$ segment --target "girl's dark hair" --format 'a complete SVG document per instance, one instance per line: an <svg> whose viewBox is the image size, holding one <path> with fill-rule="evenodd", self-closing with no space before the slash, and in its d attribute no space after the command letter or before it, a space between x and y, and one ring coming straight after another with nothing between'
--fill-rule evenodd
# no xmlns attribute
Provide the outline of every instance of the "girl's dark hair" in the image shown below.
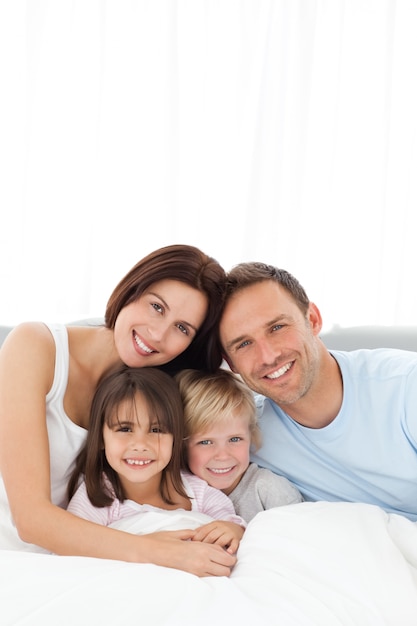
<svg viewBox="0 0 417 626"><path fill-rule="evenodd" d="M123 366L103 378L98 385L92 403L89 427L86 443L76 458L76 464L68 485L68 495L69 499L73 496L83 475L88 496L93 505L99 507L109 506L115 498L122 501L126 498L118 475L109 464L104 451L103 428L104 424L111 426L114 422L118 408L122 402L131 401L133 413L135 411L135 398L138 393L142 395L147 405L150 415L156 417L163 432L173 434L173 446L171 460L162 472L161 487L161 497L169 504L173 503L169 496L168 474L173 487L179 495L187 497L181 478L181 452L183 436L183 407L178 387L172 377L156 368L131 368ZM103 480L103 473L108 477L114 493L109 493ZM139 419L135 413L134 418Z"/></svg>
<svg viewBox="0 0 417 626"><path fill-rule="evenodd" d="M117 318L121 310L127 305L137 300L153 283L163 280L176 280L184 283L206 295L208 303L208 310L205 318L193 341L184 352L169 363L159 368L172 374L186 367L214 371L220 366L222 358L220 351L212 350L213 336L213 330L218 322L223 303L226 276L224 270L218 262L195 247L188 245L171 245L152 252L136 264L117 285L109 299L105 314L105 324L107 328L113 329Z"/></svg>

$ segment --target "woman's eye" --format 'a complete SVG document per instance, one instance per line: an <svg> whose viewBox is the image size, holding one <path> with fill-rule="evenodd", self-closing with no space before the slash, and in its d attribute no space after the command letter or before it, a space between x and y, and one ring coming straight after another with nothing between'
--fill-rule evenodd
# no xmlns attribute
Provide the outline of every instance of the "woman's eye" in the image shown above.
<svg viewBox="0 0 417 626"><path fill-rule="evenodd" d="M151 303L151 305L158 313L162 313L163 312L163 308L160 304L156 303Z"/></svg>
<svg viewBox="0 0 417 626"><path fill-rule="evenodd" d="M180 324L177 324L178 329L184 334L188 336L189 335L189 331L187 327L182 324L178 323Z"/></svg>

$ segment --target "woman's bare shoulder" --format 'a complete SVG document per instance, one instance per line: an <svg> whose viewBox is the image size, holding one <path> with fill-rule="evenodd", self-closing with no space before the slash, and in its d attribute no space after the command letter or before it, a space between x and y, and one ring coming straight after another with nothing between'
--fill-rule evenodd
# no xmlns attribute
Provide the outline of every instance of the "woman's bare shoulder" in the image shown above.
<svg viewBox="0 0 417 626"><path fill-rule="evenodd" d="M41 322L24 322L15 326L7 336L0 350L0 376L2 382L16 379L19 375L34 380L43 381L43 385L49 385L53 374L55 359L55 343L52 334L46 325Z"/></svg>
<svg viewBox="0 0 417 626"><path fill-rule="evenodd" d="M15 326L6 337L4 341L3 347L18 345L22 342L28 342L27 348L30 349L32 342L36 342L37 346L38 344L53 345L53 337L47 325L42 322L32 321L34 322L23 322Z"/></svg>

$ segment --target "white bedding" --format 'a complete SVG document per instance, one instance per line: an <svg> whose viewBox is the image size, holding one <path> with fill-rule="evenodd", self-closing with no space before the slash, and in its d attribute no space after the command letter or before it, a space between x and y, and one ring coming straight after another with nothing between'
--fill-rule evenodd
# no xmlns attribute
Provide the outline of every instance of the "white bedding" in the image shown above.
<svg viewBox="0 0 417 626"><path fill-rule="evenodd" d="M295 626L417 626L417 525L404 518L388 514L371 505L320 502L297 504L260 513L248 526L239 550L239 560L230 578L201 578L179 571L152 565L134 564L97 559L5 551L0 551L0 625L100 625L139 624L180 626L237 624Z"/></svg>
<svg viewBox="0 0 417 626"><path fill-rule="evenodd" d="M205 514L198 511L187 511L182 509L166 510L150 507L146 512L140 512L113 522L110 526L114 528L135 534L144 534L166 530L194 529L208 523L212 522L213 518Z"/></svg>

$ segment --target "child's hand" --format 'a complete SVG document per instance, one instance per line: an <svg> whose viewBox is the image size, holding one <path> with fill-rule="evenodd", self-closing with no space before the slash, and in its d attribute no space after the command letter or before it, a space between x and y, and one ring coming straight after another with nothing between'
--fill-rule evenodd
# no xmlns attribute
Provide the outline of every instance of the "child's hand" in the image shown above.
<svg viewBox="0 0 417 626"><path fill-rule="evenodd" d="M214 521L204 525L196 529L192 540L219 545L227 550L228 553L232 554L236 553L239 546L239 544L244 532L244 528L238 524L221 520L214 520Z"/></svg>

